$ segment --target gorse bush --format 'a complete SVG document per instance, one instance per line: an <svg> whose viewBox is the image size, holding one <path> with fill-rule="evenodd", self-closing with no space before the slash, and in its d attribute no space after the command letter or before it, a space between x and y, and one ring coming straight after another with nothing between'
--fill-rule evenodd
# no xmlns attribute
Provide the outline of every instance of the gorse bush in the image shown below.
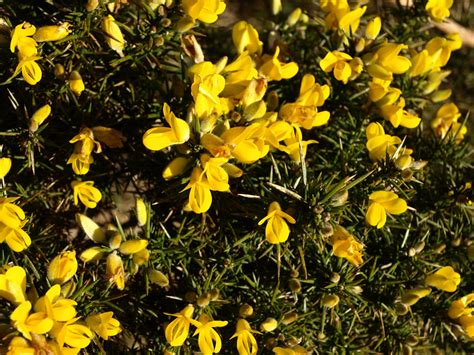
<svg viewBox="0 0 474 355"><path fill-rule="evenodd" d="M473 275L471 264L474 257L472 189L473 149L469 142L468 115L451 100L449 57L462 46L460 35L439 33L430 25L448 18L453 1L427 1L372 3L365 1L329 0L300 2L267 1L265 15L241 19L231 2L220 0L54 1L4 1L0 6L0 89L3 110L0 122L0 256L1 354L143 353L265 353L288 354L364 352L391 353L407 352L466 353L474 352Z"/></svg>

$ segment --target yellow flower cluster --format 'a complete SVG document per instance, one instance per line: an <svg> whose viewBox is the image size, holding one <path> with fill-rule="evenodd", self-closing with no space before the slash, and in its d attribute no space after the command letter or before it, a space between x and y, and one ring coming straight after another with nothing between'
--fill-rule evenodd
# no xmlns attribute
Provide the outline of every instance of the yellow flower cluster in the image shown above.
<svg viewBox="0 0 474 355"><path fill-rule="evenodd" d="M188 110L187 120L176 117L167 103L163 104L163 115L169 127L157 127L149 129L143 136L143 143L150 150L163 150L175 145L179 155L172 160L163 172L163 177L168 180L181 175L194 164L189 183L182 191L189 191L189 197L185 209L198 213L207 212L212 203L212 191L230 192L229 177L240 177L244 172L230 161L234 160L244 164L251 164L263 158L273 149L277 149L288 154L295 162L303 160L308 145L316 142L313 140L304 141L302 129L309 129L326 124L330 116L328 111L318 111L329 95L329 86L317 84L313 75L308 74L303 77L299 95L295 102L283 104L278 112L272 111L277 108L278 103L270 105L264 99L269 81L278 81L291 78L297 74L298 66L295 62L286 63L280 62L280 48L276 47L274 55L261 54L262 45L256 28L242 20L233 27L233 40L237 50L241 54L230 64L226 57L214 64L206 60L189 67L188 74L192 81L191 92L194 102ZM199 153L198 159L190 150L191 145Z"/></svg>
<svg viewBox="0 0 474 355"><path fill-rule="evenodd" d="M136 273L139 267L147 263L150 256L150 251L146 248L148 245L148 240L144 239L133 239L122 241L122 236L115 226L109 225L105 231L100 228L92 219L82 214L76 214L76 220L88 238L90 238L93 242L102 245L88 248L80 254L80 259L86 263L96 262L106 257L106 278L120 290L125 288L126 275L123 261L120 255L132 258L132 274Z"/></svg>
<svg viewBox="0 0 474 355"><path fill-rule="evenodd" d="M106 340L111 336L117 335L121 330L119 321L113 318L113 313L109 312L89 315L84 322L77 315L76 307L78 302L68 298L68 288L57 284L53 286L41 297L31 298L34 293L26 293L26 270L19 266L6 266L6 272L0 274L0 296L16 306L10 315L11 325L22 335L12 337L8 347L8 354L35 354L37 350L55 354L77 354L89 345L94 337L94 333ZM54 259L50 268L57 269L67 268L68 261L54 265Z"/></svg>

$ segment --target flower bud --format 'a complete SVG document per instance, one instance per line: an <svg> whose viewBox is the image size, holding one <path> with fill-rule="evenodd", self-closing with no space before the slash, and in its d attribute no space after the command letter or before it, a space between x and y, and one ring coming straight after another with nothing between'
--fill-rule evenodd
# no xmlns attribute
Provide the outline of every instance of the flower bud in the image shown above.
<svg viewBox="0 0 474 355"><path fill-rule="evenodd" d="M340 300L338 296L336 295L327 295L323 297L322 302L323 305L329 308L333 308L334 307L338 304Z"/></svg>
<svg viewBox="0 0 474 355"><path fill-rule="evenodd" d="M81 76L79 72L77 71L72 71L70 75L69 76L69 86L71 90L76 96L80 96L83 91L85 90L85 86Z"/></svg>
<svg viewBox="0 0 474 355"><path fill-rule="evenodd" d="M203 308L209 305L209 304L211 300L210 293L205 293L198 297L198 298L196 302L199 307Z"/></svg>
<svg viewBox="0 0 474 355"><path fill-rule="evenodd" d="M47 276L51 283L55 284L57 283L62 284L66 282L72 278L75 274L77 270L78 266L76 255L75 251L67 251L60 254L54 258L51 262L48 267L48 271Z"/></svg>
<svg viewBox="0 0 474 355"><path fill-rule="evenodd" d="M301 284L299 280L297 279L290 279L289 282L289 287L291 291L297 293L301 291Z"/></svg>
<svg viewBox="0 0 474 355"><path fill-rule="evenodd" d="M36 132L38 128L46 119L50 114L51 112L51 106L47 104L37 110L32 116L30 122L30 127L29 127L31 132Z"/></svg>
<svg viewBox="0 0 474 355"><path fill-rule="evenodd" d="M381 28L382 25L380 17L377 16L368 22L365 34L367 39L374 40L379 35Z"/></svg>
<svg viewBox="0 0 474 355"><path fill-rule="evenodd" d="M260 330L263 332L271 332L275 330L276 329L278 325L278 321L275 319L270 317L266 319L260 324Z"/></svg>
<svg viewBox="0 0 474 355"><path fill-rule="evenodd" d="M220 295L220 290L218 289L212 289L210 293L211 301L215 301L219 299Z"/></svg>
<svg viewBox="0 0 474 355"><path fill-rule="evenodd" d="M145 249L148 244L148 241L144 239L139 239L137 240L131 240L121 243L119 250L122 254L127 255L133 254L137 253L142 250Z"/></svg>
<svg viewBox="0 0 474 355"><path fill-rule="evenodd" d="M341 277L340 276L338 273L333 272L331 275L330 280L332 283L337 284L340 280Z"/></svg>
<svg viewBox="0 0 474 355"><path fill-rule="evenodd" d="M148 274L150 281L154 284L156 284L161 287L167 287L169 284L169 280L167 276L160 271L156 270L150 270Z"/></svg>
<svg viewBox="0 0 474 355"><path fill-rule="evenodd" d="M69 30L70 24L68 23L64 23L60 25L45 26L38 28L33 37L37 42L47 42L56 41L66 38L71 31Z"/></svg>
<svg viewBox="0 0 474 355"><path fill-rule="evenodd" d="M297 312L293 311L291 312L289 312L284 315L282 321L281 321L284 325L288 325L292 323L297 320L298 316Z"/></svg>
<svg viewBox="0 0 474 355"><path fill-rule="evenodd" d="M197 296L196 292L192 291L188 291L184 296L185 301L189 303L193 303L196 302L197 298Z"/></svg>
<svg viewBox="0 0 474 355"><path fill-rule="evenodd" d="M105 37L106 41L110 48L117 52L119 55L123 56L123 49L125 45L125 41L122 33L120 28L113 17L113 16L109 15L104 17L102 21L102 29L105 33Z"/></svg>
<svg viewBox="0 0 474 355"><path fill-rule="evenodd" d="M89 262L96 261L100 259L104 256L104 252L103 248L99 247L92 247L87 249L80 254L80 259L84 262Z"/></svg>
<svg viewBox="0 0 474 355"><path fill-rule="evenodd" d="M275 15L276 15L282 11L282 0L272 0L272 14Z"/></svg>
<svg viewBox="0 0 474 355"><path fill-rule="evenodd" d="M98 7L99 3L99 0L88 0L87 4L85 6L86 10L90 12L94 10Z"/></svg>
<svg viewBox="0 0 474 355"><path fill-rule="evenodd" d="M239 316L243 318L245 318L253 315L253 308L252 306L248 304L245 304L241 306L239 310Z"/></svg>
<svg viewBox="0 0 474 355"><path fill-rule="evenodd" d="M406 305L402 303L395 303L395 310L398 315L405 315L407 314L409 310L409 306Z"/></svg>
<svg viewBox="0 0 474 355"><path fill-rule="evenodd" d="M299 7L292 11L288 17L286 22L288 26L292 26L296 24L299 21L302 14L302 10Z"/></svg>
<svg viewBox="0 0 474 355"><path fill-rule="evenodd" d="M65 73L65 69L63 65L58 63L58 64L55 65L54 70L54 74L56 78L61 79L63 78Z"/></svg>
<svg viewBox="0 0 474 355"><path fill-rule="evenodd" d="M133 261L135 265L139 266L143 265L149 260L150 252L148 249L143 249L138 252L133 254Z"/></svg>

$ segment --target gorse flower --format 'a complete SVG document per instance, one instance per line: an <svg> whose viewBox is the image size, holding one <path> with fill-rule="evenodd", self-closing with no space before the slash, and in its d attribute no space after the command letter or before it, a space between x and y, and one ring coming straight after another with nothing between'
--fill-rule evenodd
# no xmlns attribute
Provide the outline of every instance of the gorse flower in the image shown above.
<svg viewBox="0 0 474 355"><path fill-rule="evenodd" d="M87 317L86 320L87 326L94 332L98 335L105 340L109 340L109 337L114 336L118 334L122 331L120 323L117 319L113 318L113 312L103 312L105 313L94 314Z"/></svg>
<svg viewBox="0 0 474 355"><path fill-rule="evenodd" d="M123 49L125 45L125 41L122 33L120 29L113 16L108 15L102 19L102 29L105 34L105 38L107 43L112 50L114 50L121 55L123 55Z"/></svg>
<svg viewBox="0 0 474 355"><path fill-rule="evenodd" d="M333 247L333 252L337 257L341 257L347 259L352 265L358 266L363 263L362 255L363 245L354 238L347 230L340 226L336 226L333 233L331 237L331 243Z"/></svg>
<svg viewBox="0 0 474 355"><path fill-rule="evenodd" d="M163 112L165 119L170 126L171 127L158 127L149 129L143 136L143 143L147 149L156 151L161 150L172 145L184 143L190 138L190 129L188 125L184 120L177 118L171 110L166 102L163 107Z"/></svg>
<svg viewBox="0 0 474 355"><path fill-rule="evenodd" d="M256 53L261 55L263 43L259 39L259 35L256 29L252 25L245 21L239 21L233 26L232 35L233 41L238 53L242 53L246 51L250 54Z"/></svg>
<svg viewBox="0 0 474 355"><path fill-rule="evenodd" d="M269 207L267 216L260 220L258 225L262 225L263 223L267 222L265 233L266 239L269 243L273 244L277 244L287 241L290 231L289 227L287 223L295 224L296 220L291 216L283 211L282 210L278 202L272 202Z"/></svg>
<svg viewBox="0 0 474 355"><path fill-rule="evenodd" d="M321 68L324 71L328 73L333 72L336 79L343 82L345 84L356 76L361 73L363 65L360 58L353 58L349 55L343 52L337 51L333 51L328 53L320 62L319 64Z"/></svg>
<svg viewBox="0 0 474 355"><path fill-rule="evenodd" d="M193 21L197 20L201 21L205 23L213 23L218 20L218 15L222 14L226 8L226 3L222 0L183 0L182 5L185 12Z"/></svg>
<svg viewBox="0 0 474 355"><path fill-rule="evenodd" d="M169 323L166 327L165 331L165 335L166 339L171 346L179 346L183 345L189 334L189 330L194 309L193 305L188 305L182 310L178 313L171 314L167 313L164 314L176 317L176 319Z"/></svg>
<svg viewBox="0 0 474 355"><path fill-rule="evenodd" d="M371 160L376 161L380 161L384 160L387 156L392 157L395 153L397 149L394 145L402 143L400 137L393 136L386 134L384 129L380 123L372 122L367 126L366 131L367 142L366 146L369 152L369 156Z"/></svg>
<svg viewBox="0 0 474 355"><path fill-rule="evenodd" d="M18 206L12 203L19 198L10 198L6 197L4 198L0 198L0 243L5 242L13 251L18 252L22 251L28 247L31 243L29 235L22 229L27 222L25 212Z"/></svg>
<svg viewBox="0 0 474 355"><path fill-rule="evenodd" d="M377 191L372 193L369 197L369 206L366 215L366 221L370 226L375 226L379 229L385 225L387 212L388 213L397 215L403 213L407 210L407 205L406 201L398 197L398 195L392 192L388 191Z"/></svg>
<svg viewBox="0 0 474 355"><path fill-rule="evenodd" d="M450 16L450 9L453 4L453 0L428 0L425 7L426 10L435 21L443 21L445 18Z"/></svg>
<svg viewBox="0 0 474 355"><path fill-rule="evenodd" d="M280 53L280 49L277 45L275 52L273 56L265 55L262 57L263 63L259 69L259 73L264 76L269 80L274 81L279 81L283 79L287 79L291 78L296 75L299 69L297 64L294 62L286 63L281 63L278 58Z"/></svg>
<svg viewBox="0 0 474 355"><path fill-rule="evenodd" d="M461 275L455 271L451 266L446 266L448 267L443 267L437 271L433 274L429 275L425 278L425 284L447 292L452 292L456 291L457 287L461 281Z"/></svg>
<svg viewBox="0 0 474 355"><path fill-rule="evenodd" d="M51 113L51 106L48 104L46 104L34 112L34 113L31 118L30 123L30 127L29 127L31 132L36 132L41 124L48 118Z"/></svg>
<svg viewBox="0 0 474 355"><path fill-rule="evenodd" d="M123 262L121 257L115 252L112 253L107 256L106 269L106 275L110 282L116 285L117 289L122 290L125 288L125 272Z"/></svg>
<svg viewBox="0 0 474 355"><path fill-rule="evenodd" d="M192 172L190 181L188 185L181 191L189 190L188 207L194 212L200 214L208 211L212 203L212 195L210 187L206 177L203 171L200 167L195 167Z"/></svg>
<svg viewBox="0 0 474 355"><path fill-rule="evenodd" d="M95 208L102 197L101 193L98 189L93 186L95 182L91 181L74 181L70 183L73 190L74 204L78 206L79 200L87 207L90 208Z"/></svg>
<svg viewBox="0 0 474 355"><path fill-rule="evenodd" d="M52 328L54 323L51 319L47 317L47 314L43 312L39 312L31 314L30 313L32 306L29 301L25 301L16 307L16 309L11 313L10 318L14 327L27 339L32 340L31 333L42 334L49 332Z"/></svg>
<svg viewBox="0 0 474 355"><path fill-rule="evenodd" d="M216 330L212 328L219 327L224 327L229 323L226 321L217 321L213 320L205 314L201 314L198 320L189 319L191 323L197 328L193 335L198 335L198 344L201 352L205 355L211 355L214 353L219 353L222 347L222 342L220 337Z"/></svg>
<svg viewBox="0 0 474 355"><path fill-rule="evenodd" d="M80 96L81 94L85 89L85 85L83 81L82 77L78 71L75 70L70 73L68 80L70 89L76 96Z"/></svg>
<svg viewBox="0 0 474 355"><path fill-rule="evenodd" d="M18 305L26 301L26 272L22 267L18 266L12 266L4 273L0 275L0 297L4 298L9 301L17 305Z"/></svg>
<svg viewBox="0 0 474 355"><path fill-rule="evenodd" d="M257 354L258 346L255 338L252 333L259 333L251 328L250 324L244 319L238 319L236 327L236 331L230 339L237 338L237 350L240 355L252 355Z"/></svg>
<svg viewBox="0 0 474 355"><path fill-rule="evenodd" d="M77 272L78 265L75 251L65 251L54 258L50 263L48 267L48 278L52 284L56 283L63 284L70 280Z"/></svg>
<svg viewBox="0 0 474 355"><path fill-rule="evenodd" d="M44 296L39 298L36 302L34 307L35 311L45 313L51 319L56 322L64 322L68 321L72 319L76 316L76 311L75 307L77 304L74 300L63 298L61 294L61 286L57 284L49 289Z"/></svg>
<svg viewBox="0 0 474 355"><path fill-rule="evenodd" d="M43 42L58 41L68 36L71 31L69 23L63 23L59 25L53 25L41 27L37 29L33 36L34 39L38 42Z"/></svg>
<svg viewBox="0 0 474 355"><path fill-rule="evenodd" d="M2 157L4 158L0 158L0 179L2 179L7 175L11 168L12 164L12 160L10 158Z"/></svg>

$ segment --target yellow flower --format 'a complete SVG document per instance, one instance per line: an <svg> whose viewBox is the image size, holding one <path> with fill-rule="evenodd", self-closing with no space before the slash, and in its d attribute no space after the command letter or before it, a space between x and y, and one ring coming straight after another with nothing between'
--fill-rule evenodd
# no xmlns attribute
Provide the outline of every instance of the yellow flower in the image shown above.
<svg viewBox="0 0 474 355"><path fill-rule="evenodd" d="M57 284L55 283L63 284L70 280L77 272L78 265L75 251L65 251L54 258L51 262L48 267L48 278L52 284Z"/></svg>
<svg viewBox="0 0 474 355"><path fill-rule="evenodd" d="M398 195L392 192L388 191L377 191L372 193L369 197L370 203L366 215L366 221L369 225L374 226L381 228L385 225L387 212L395 215L403 213L407 210L407 205L406 201L398 197Z"/></svg>
<svg viewBox="0 0 474 355"><path fill-rule="evenodd" d="M199 75L194 75L194 79L191 88L191 92L194 99L194 107L196 115L199 119L203 119L215 113L220 114L223 110L221 99L219 95L224 89L226 83L224 77L218 74L212 74L203 76Z"/></svg>
<svg viewBox="0 0 474 355"><path fill-rule="evenodd" d="M426 11L429 13L430 17L439 22L444 20L445 18L450 16L450 9L453 4L453 0L428 0L428 1L425 7Z"/></svg>
<svg viewBox="0 0 474 355"><path fill-rule="evenodd" d="M81 76L79 72L75 70L70 73L68 81L69 82L69 86L71 90L76 96L80 96L83 91L85 90L85 86Z"/></svg>
<svg viewBox="0 0 474 355"><path fill-rule="evenodd" d="M474 313L474 308L470 308L468 307L473 301L474 303L474 293L471 293L467 295L458 299L452 303L448 311L449 318L456 319L462 316L468 315L472 315L473 311Z"/></svg>
<svg viewBox="0 0 474 355"><path fill-rule="evenodd" d="M31 239L29 236L22 228L26 222L26 220L22 222L18 228L14 228L4 225L0 221L0 243L6 242L10 249L16 252L20 252L26 249L31 243Z"/></svg>
<svg viewBox="0 0 474 355"><path fill-rule="evenodd" d="M39 298L36 302L34 308L36 312L42 312L46 314L51 319L55 321L64 322L68 321L75 317L76 313L75 307L77 303L71 299L63 298L61 294L61 286L57 284L49 289L44 296Z"/></svg>
<svg viewBox="0 0 474 355"><path fill-rule="evenodd" d="M262 219L258 222L258 225L262 225L263 223L267 222L265 233L266 239L269 243L273 244L277 244L287 241L290 231L289 227L287 223L295 224L296 220L288 214L282 211L280 206L278 202L272 202L269 207L267 216Z"/></svg>
<svg viewBox="0 0 474 355"><path fill-rule="evenodd" d="M364 6L363 7L355 9L351 11L344 13L339 13L336 15L338 18L338 28L348 35L356 32L358 28L360 23L360 19L365 12L368 7Z"/></svg>
<svg viewBox="0 0 474 355"><path fill-rule="evenodd" d="M26 301L26 272L22 267L18 266L13 266L7 270L4 274L0 274L0 297L4 298L13 303L18 305Z"/></svg>
<svg viewBox="0 0 474 355"><path fill-rule="evenodd" d="M80 226L83 230L86 235L92 240L97 243L105 242L106 238L104 231L90 218L82 214L77 213L75 216L76 221Z"/></svg>
<svg viewBox="0 0 474 355"><path fill-rule="evenodd" d="M37 54L36 48L37 44L35 40L30 36L33 36L36 31L36 27L26 22L24 22L21 24L16 26L11 35L10 49L13 54L16 48L18 48L21 57L28 57L33 56Z"/></svg>
<svg viewBox="0 0 474 355"><path fill-rule="evenodd" d="M213 23L218 20L218 15L222 14L226 8L226 3L222 0L183 0L182 5L185 12L193 21L199 20L205 23Z"/></svg>
<svg viewBox="0 0 474 355"><path fill-rule="evenodd" d="M147 224L148 216L147 206L143 200L137 196L135 206L138 223L141 227Z"/></svg>
<svg viewBox="0 0 474 355"><path fill-rule="evenodd" d="M91 330L86 326L77 322L80 318L73 318L65 322L56 322L53 328L50 333L56 340L61 349L65 344L74 348L86 348L90 344L93 334Z"/></svg>
<svg viewBox="0 0 474 355"><path fill-rule="evenodd" d="M421 120L418 116L409 112L404 110L405 102L404 98L400 98L399 103L381 105L380 108L381 113L384 118L392 123L392 125L396 128L400 126L408 128L416 128L420 124ZM388 94L380 101L384 101Z"/></svg>
<svg viewBox="0 0 474 355"><path fill-rule="evenodd" d="M59 25L55 25L45 26L38 28L33 37L37 42L43 42L56 41L66 38L71 31L69 30L70 24L68 23L63 23Z"/></svg>
<svg viewBox="0 0 474 355"><path fill-rule="evenodd" d="M381 19L378 15L376 17L370 20L367 25L365 33L365 37L370 40L375 40L379 34L382 26Z"/></svg>
<svg viewBox="0 0 474 355"><path fill-rule="evenodd" d="M260 74L264 76L269 80L279 81L283 79L289 79L296 75L299 69L297 64L294 62L284 64L279 61L278 57L280 53L280 49L277 45L275 52L273 56L265 55L262 57L263 63L259 69Z"/></svg>
<svg viewBox="0 0 474 355"><path fill-rule="evenodd" d="M278 322L275 318L267 317L260 325L260 330L263 332L271 332L275 330L278 326Z"/></svg>
<svg viewBox="0 0 474 355"><path fill-rule="evenodd" d="M171 127L158 127L152 128L146 131L143 137L143 143L145 147L151 150L158 151L170 146L186 142L190 136L190 129L188 125L184 120L177 118L171 110L166 102L163 107L163 112L165 119L170 126Z"/></svg>
<svg viewBox="0 0 474 355"><path fill-rule="evenodd" d="M381 161L385 159L388 153L389 158L397 151L395 145L401 143L401 139L399 137L387 135L384 130L381 124L373 122L367 126L366 130L367 142L366 146L369 152L369 156L371 160L376 161Z"/></svg>
<svg viewBox="0 0 474 355"><path fill-rule="evenodd" d="M384 80L393 80L393 74L402 74L409 70L411 66L411 62L409 59L399 55L400 51L407 48L407 46L403 44L391 43L385 43L374 53L363 58L368 63L367 70L372 77Z"/></svg>
<svg viewBox="0 0 474 355"><path fill-rule="evenodd" d="M11 313L10 318L14 327L28 340L32 340L31 333L42 334L49 332L52 328L54 323L53 320L49 319L45 313L41 312L34 313L30 315L30 311L32 307L30 301L25 301L16 307L16 309Z"/></svg>
<svg viewBox="0 0 474 355"><path fill-rule="evenodd" d="M176 317L176 319L169 323L166 327L165 331L165 335L166 339L171 346L179 346L183 345L188 336L192 317L194 311L194 307L192 305L188 305L182 310L178 313L172 314L166 313L164 314Z"/></svg>
<svg viewBox="0 0 474 355"><path fill-rule="evenodd" d="M442 139L445 137L449 130L453 131L453 124L458 121L458 120L461 115L457 106L453 103L447 103L442 106L437 112L436 117L432 120L431 125L432 129L435 131L436 135Z"/></svg>
<svg viewBox="0 0 474 355"><path fill-rule="evenodd" d="M93 186L95 182L91 181L75 181L71 182L72 189L73 187L74 203L77 206L80 200L86 207L91 208L95 208L102 197L101 193L98 189Z"/></svg>
<svg viewBox="0 0 474 355"><path fill-rule="evenodd" d="M457 287L461 281L461 275L455 271L451 266L446 266L448 267L443 267L437 271L433 274L429 275L425 278L425 284L447 292L452 292L456 291Z"/></svg>
<svg viewBox="0 0 474 355"><path fill-rule="evenodd" d="M177 157L171 161L165 168L162 173L162 176L165 180L169 180L178 176L182 175L186 170L191 160L190 158L182 157Z"/></svg>
<svg viewBox="0 0 474 355"><path fill-rule="evenodd" d="M192 211L198 214L208 211L212 203L212 196L210 188L207 180L202 169L198 167L195 167L192 172L190 181L186 187L181 191L190 190L189 194L188 205Z"/></svg>
<svg viewBox="0 0 474 355"><path fill-rule="evenodd" d="M148 241L143 239L139 239L135 240L129 240L124 242L120 244L119 250L122 254L127 255L134 254L139 252L146 248L147 244L148 246Z"/></svg>
<svg viewBox="0 0 474 355"><path fill-rule="evenodd" d="M41 80L42 76L42 72L40 66L35 62L42 57L33 55L34 56L28 56L21 59L15 70L14 76L16 75L21 71L23 77L27 83L31 85L35 85Z"/></svg>
<svg viewBox="0 0 474 355"><path fill-rule="evenodd" d="M79 258L85 263L99 260L104 256L105 252L104 248L98 247L92 247L87 249L81 253Z"/></svg>
<svg viewBox="0 0 474 355"><path fill-rule="evenodd" d="M38 128L48 117L51 113L51 106L48 104L46 104L34 112L34 113L31 118L30 123L30 131L32 132L36 132Z"/></svg>
<svg viewBox="0 0 474 355"><path fill-rule="evenodd" d="M258 346L255 338L252 333L259 333L256 331L251 329L250 325L247 321L243 319L239 319L237 323L236 330L234 334L230 339L237 337L237 348L239 355L253 355L257 354Z"/></svg>
<svg viewBox="0 0 474 355"><path fill-rule="evenodd" d="M306 74L303 78L301 83L299 96L295 103L283 104L279 113L280 117L289 122L297 124L306 129L309 129L323 125L327 123L330 117L330 113L327 111L318 112L317 107L322 106L327 98L329 97L330 89L328 85L320 85L316 83L314 76L310 74Z"/></svg>
<svg viewBox="0 0 474 355"><path fill-rule="evenodd" d="M413 289L412 289L405 292L401 298L401 302L407 306L411 306L417 303L421 298L425 297L431 293L431 288L427 287L418 287Z"/></svg>
<svg viewBox="0 0 474 355"><path fill-rule="evenodd" d="M79 175L83 175L87 174L90 168L90 163L91 165L94 161L91 155L72 153L67 162L67 164L71 164L74 172L75 173Z"/></svg>
<svg viewBox="0 0 474 355"><path fill-rule="evenodd" d="M461 316L458 320L461 325L468 336L469 337L474 337L474 316L467 315L469 316Z"/></svg>
<svg viewBox="0 0 474 355"><path fill-rule="evenodd" d="M113 312L103 312L105 313L94 314L87 317L86 320L87 326L94 332L105 340L108 340L109 337L114 336L118 334L122 331L120 323L117 319L113 318Z"/></svg>
<svg viewBox="0 0 474 355"><path fill-rule="evenodd" d="M110 48L116 51L117 53L122 54L122 51L125 45L125 41L122 33L113 16L109 15L102 19L102 29L104 32L106 41Z"/></svg>
<svg viewBox="0 0 474 355"><path fill-rule="evenodd" d="M265 137L267 129L264 124L260 122L257 122L245 127L239 126L230 128L223 133L220 138L231 151L232 156L241 162L247 164L252 163L264 157L269 151L269 146L265 140ZM221 151L226 149L223 147L219 147Z"/></svg>
<svg viewBox="0 0 474 355"><path fill-rule="evenodd" d="M363 245L354 238L347 230L340 226L336 226L336 227L332 236L331 243L333 246L333 252L337 257L341 257L346 259L355 266L358 266L363 263L362 256Z"/></svg>
<svg viewBox="0 0 474 355"><path fill-rule="evenodd" d="M114 283L119 290L123 290L125 287L125 272L122 260L120 256L115 252L112 253L107 256L106 274L109 281Z"/></svg>
<svg viewBox="0 0 474 355"><path fill-rule="evenodd" d="M431 39L426 45L426 49L428 53L432 58L433 62L433 70L438 69L444 66L448 63L452 51L460 49L462 45L462 42L458 34L454 35L452 34L447 36L447 38L437 37Z"/></svg>
<svg viewBox="0 0 474 355"><path fill-rule="evenodd" d="M262 47L263 43L259 39L259 35L256 29L252 25L245 21L239 21L233 26L232 35L233 41L238 53L242 53L246 51L250 54L256 53L260 54L262 51Z"/></svg>
<svg viewBox="0 0 474 355"><path fill-rule="evenodd" d="M22 337L16 336L11 339L11 340L8 346L8 350L7 355L36 355L37 351L34 346L30 344L28 340Z"/></svg>
<svg viewBox="0 0 474 355"><path fill-rule="evenodd" d="M222 192L229 191L229 186L228 181L229 177L226 171L222 166L227 162L228 158L215 157L217 158L212 157L207 154L202 154L200 159L203 170L203 174L205 174L207 180L207 184L210 190L215 191L220 191Z"/></svg>
<svg viewBox="0 0 474 355"><path fill-rule="evenodd" d="M2 157L4 158L0 158L0 179L2 179L7 175L11 168L12 164L12 162L10 158Z"/></svg>
<svg viewBox="0 0 474 355"><path fill-rule="evenodd" d="M211 355L214 353L219 353L222 346L222 342L220 337L216 330L212 328L219 327L224 327L229 323L226 321L217 321L213 320L208 316L204 314L201 314L198 321L190 318L189 321L197 328L193 336L198 335L198 344L201 352L205 355Z"/></svg>
<svg viewBox="0 0 474 355"><path fill-rule="evenodd" d="M302 157L301 156L301 149L304 157L306 155L307 149L307 145L316 143L318 142L314 140L310 140L304 141L302 138L302 134L301 129L297 126L293 125L293 129L291 133L288 137L284 139L285 146L282 145L278 148L286 153L296 162L301 162Z"/></svg>
<svg viewBox="0 0 474 355"><path fill-rule="evenodd" d="M349 55L345 53L338 51L333 51L328 53L320 62L319 64L321 68L324 71L328 73L332 71L334 72L334 76L337 80L342 81L345 85L349 80L349 79L360 72L356 65L360 61L354 61L358 58L353 58Z"/></svg>
<svg viewBox="0 0 474 355"><path fill-rule="evenodd" d="M24 212L20 207L13 204L12 202L16 201L18 198L11 198L6 197L2 198L0 196L0 223L11 228L16 229L21 227L26 217Z"/></svg>
<svg viewBox="0 0 474 355"><path fill-rule="evenodd" d="M333 308L338 305L338 304L340 300L339 296L335 295L325 295L322 299L321 301L324 306L328 308Z"/></svg>

